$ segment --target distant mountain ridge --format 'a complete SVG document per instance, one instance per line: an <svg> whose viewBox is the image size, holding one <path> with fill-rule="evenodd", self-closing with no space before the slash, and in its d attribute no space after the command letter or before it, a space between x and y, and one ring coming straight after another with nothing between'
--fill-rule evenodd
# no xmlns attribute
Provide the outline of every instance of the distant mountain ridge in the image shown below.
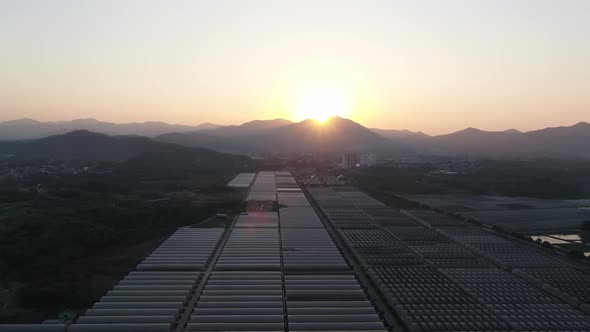
<svg viewBox="0 0 590 332"><path fill-rule="evenodd" d="M224 154L208 149L187 147L158 141L145 137L128 135L124 136L112 136L83 130L79 130L64 134L51 136L39 139L22 141L8 141L0 142L0 153L12 155L15 160L49 159L108 161L121 162L131 160L139 160L147 156L167 156L158 162L165 163L178 158L185 159L194 156L202 157L211 156L217 158Z"/></svg>
<svg viewBox="0 0 590 332"><path fill-rule="evenodd" d="M389 140L353 121L338 117L334 117L322 124L318 124L315 120L307 120L297 123L293 123L268 130L260 131L256 134L229 136L222 137L210 135L204 131L193 133L173 133L159 136L155 139L166 142L189 146L207 147L227 152L252 152L275 153L310 152L331 152L354 151L365 151L386 148L392 144Z"/></svg>
<svg viewBox="0 0 590 332"><path fill-rule="evenodd" d="M448 156L466 156L488 158L581 158L590 159L590 124L583 122L567 127L555 127L526 132L511 129L503 131L486 131L474 128L469 128L446 135L429 136L421 132L412 132L408 130L391 130L369 129L351 120L334 117L325 123L321 124L314 120L307 120L297 123L282 119L252 121L236 126L219 126L211 124L196 126L170 125L158 122L110 126L111 124L90 119L67 122L68 125L54 126L52 130L67 131L69 127L99 127L101 133L112 131L140 131L152 135L156 141L191 147L198 147L239 154L261 153L324 152L366 151L395 152ZM27 119L22 119L0 123L0 138L15 134L15 128L25 128L45 127L45 123ZM1 149L7 146L14 147L10 142L0 142ZM48 132L47 128L36 132ZM180 129L170 132L166 130Z"/></svg>
<svg viewBox="0 0 590 332"><path fill-rule="evenodd" d="M208 135L225 137L238 136L245 136L260 135L273 130L293 124L293 122L285 119L277 118L278 119L266 120L254 120L240 125L224 126L208 130L200 130L200 132Z"/></svg>
<svg viewBox="0 0 590 332"><path fill-rule="evenodd" d="M278 153L331 151L335 152L348 151L397 151L430 155L455 156L469 156L487 158L581 158L590 159L590 124L582 122L570 127L556 127L527 132L522 132L513 129L502 131L487 131L470 128L446 135L430 136L423 133L404 130L390 130L368 129L350 120L336 117L324 124L318 124L311 119L281 127L277 130L271 131L257 135L242 136L239 140L234 137L213 137L204 131L188 134L175 133L163 135L155 138L162 141L189 146L200 146L232 152L238 151Z"/></svg>
<svg viewBox="0 0 590 332"><path fill-rule="evenodd" d="M0 146L1 152L5 153L12 154L18 159L70 159L93 160L123 161L150 150L156 149L165 149L174 148L174 145L154 141L150 138L138 136L109 136L104 134L96 133L84 130L79 130L64 134L51 136L39 139L23 141L16 141L11 144L6 143Z"/></svg>
<svg viewBox="0 0 590 332"><path fill-rule="evenodd" d="M386 138L393 139L408 137L418 133L408 130L384 129L374 128L370 128L370 130Z"/></svg>
<svg viewBox="0 0 590 332"><path fill-rule="evenodd" d="M402 138L403 144L418 151L446 155L468 155L476 157L507 158L531 158L536 157L567 158L572 157L590 159L590 123L581 122L572 126L566 127L553 127L527 132L521 132L513 129L504 131L485 131L473 128L468 128L451 134L434 136L422 136L418 137L415 135Z"/></svg>
<svg viewBox="0 0 590 332"><path fill-rule="evenodd" d="M226 126L205 122L196 126L177 124L170 124L163 122L126 123L122 124L101 121L94 119L80 119L68 121L43 122L25 118L10 121L0 122L0 140L14 140L33 139L68 133L72 131L83 130L111 135L135 135L153 137L169 133L203 132L210 135L226 137L248 135L255 135L291 124L292 122L284 119L262 120L255 120L239 125L232 125Z"/></svg>
<svg viewBox="0 0 590 332"><path fill-rule="evenodd" d="M186 132L204 130L211 130L221 127L221 125L206 123L195 126L175 124L170 124L162 122L151 122L119 124L108 122L99 121L94 119L80 119L69 121L47 122L43 122L30 119L20 119L0 122L0 140L12 140L33 139L62 134L78 130L84 130L111 135L135 135L152 137L171 132Z"/></svg>

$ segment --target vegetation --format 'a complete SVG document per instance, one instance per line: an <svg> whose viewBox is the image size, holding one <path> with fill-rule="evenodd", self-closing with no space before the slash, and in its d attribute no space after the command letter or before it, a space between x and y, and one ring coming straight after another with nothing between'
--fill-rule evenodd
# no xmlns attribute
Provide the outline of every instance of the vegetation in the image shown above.
<svg viewBox="0 0 590 332"><path fill-rule="evenodd" d="M12 290L13 298L0 298L0 304L9 307L0 314L0 321L29 322L53 317L64 309L81 309L91 304L159 244L162 240L179 226L197 223L216 212L239 209L242 194L227 190L225 185L236 172L252 170L254 166L248 158L197 150L189 154L184 150L150 151L122 163L103 162L99 173L88 172L79 174L38 174L18 180L8 178L0 181L0 290Z"/></svg>
<svg viewBox="0 0 590 332"><path fill-rule="evenodd" d="M470 193L468 194L520 196L555 199L569 199L586 198L590 196L590 162L586 161L545 160L527 161L494 161L490 160L480 162L466 170L451 175L438 172L439 168L434 164L423 164L410 167L378 167L367 169L355 169L348 174L356 183L360 187L371 192L399 192L419 194Z"/></svg>

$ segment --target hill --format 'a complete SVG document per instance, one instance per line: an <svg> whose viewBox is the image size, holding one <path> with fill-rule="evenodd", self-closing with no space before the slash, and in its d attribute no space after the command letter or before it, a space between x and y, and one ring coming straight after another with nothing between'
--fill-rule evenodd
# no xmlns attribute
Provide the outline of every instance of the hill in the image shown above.
<svg viewBox="0 0 590 332"><path fill-rule="evenodd" d="M370 130L386 138L391 139L396 139L400 138L409 137L417 133L409 130L382 129L376 128L370 128Z"/></svg>
<svg viewBox="0 0 590 332"><path fill-rule="evenodd" d="M226 161L226 155L211 150L190 148L154 140L146 137L132 136L112 136L81 130L61 135L57 135L35 140L10 142L0 142L0 154L12 154L14 159L20 160L43 159L73 159L103 161L128 161L153 159L159 162L168 162L172 160L200 157L207 157L211 159L207 163L214 163L218 161ZM240 160L242 157L230 156Z"/></svg>
<svg viewBox="0 0 590 332"><path fill-rule="evenodd" d="M291 121L278 118L280 119L266 120L255 120L236 126L226 126L217 128L210 130L202 130L201 132L208 135L224 137L243 136L251 136L264 134L289 125L294 123Z"/></svg>
<svg viewBox="0 0 590 332"><path fill-rule="evenodd" d="M590 159L590 124L585 122L581 122L577 124L569 127L555 127L542 130L533 131L525 133L527 146L531 151L540 155L550 155L555 154L565 156L575 156Z"/></svg>
<svg viewBox="0 0 590 332"><path fill-rule="evenodd" d="M205 135L201 132L197 133L178 133L162 135L156 138L161 141L188 146L196 146L217 149L221 151L235 152L240 151L241 153L250 152L281 153L306 152L333 152L373 150L393 146L392 142L351 120L334 117L322 124L314 120L308 120L279 127L264 133L248 135L215 138L211 135Z"/></svg>
<svg viewBox="0 0 590 332"><path fill-rule="evenodd" d="M451 134L428 137L415 135L402 138L403 143L416 151L447 155L470 155L476 157L507 158L579 158L590 159L590 145L586 142L590 142L590 124L583 122L569 127L556 127L527 132L521 132L516 130L496 131L485 131L473 128L468 128Z"/></svg>
<svg viewBox="0 0 590 332"><path fill-rule="evenodd" d="M243 154L252 153L280 153L366 151L394 152L398 153L452 156L471 156L477 158L524 159L537 158L579 158L590 159L590 149L587 144L590 140L590 124L584 122L568 127L557 127L525 132L512 129L504 131L486 131L474 128L469 128L446 135L430 136L423 133L404 130L393 130L369 129L351 120L334 117L323 124L310 119L297 123L282 119L251 121L238 126L221 127L206 123L196 127L169 125L158 122L109 126L105 123L90 119L67 122L69 127L101 127L102 132L117 131L154 133L165 132L154 137L160 144L169 143L185 146L205 148L223 152ZM0 142L0 154L16 154L23 157L39 157L51 155L64 157L76 155L82 158L121 160L138 151L143 151L147 138L120 135L116 144L108 145L106 137L83 135L79 140L72 138L61 142L58 134L45 141L31 142ZM0 138L17 135L14 128L43 128L36 133L47 132L46 124L25 119L0 123ZM148 144L153 146L156 142L152 141ZM59 130L63 131L66 127L61 126Z"/></svg>
<svg viewBox="0 0 590 332"><path fill-rule="evenodd" d="M206 122L200 124L195 127L196 130L213 130L218 128L225 127L222 125L215 124L207 122Z"/></svg>
<svg viewBox="0 0 590 332"><path fill-rule="evenodd" d="M284 127L280 130L270 135L265 136L258 143L261 148L264 147L269 151L276 152L286 151L293 152L309 152L322 151L326 152L331 151L337 152L350 151L361 151L374 150L391 146L390 141L365 127L351 120L338 117L332 117L323 123L319 123L314 120L307 120Z"/></svg>
<svg viewBox="0 0 590 332"><path fill-rule="evenodd" d="M149 138L136 136L110 136L102 134L90 132L85 130L79 130L61 135L56 135L34 140L10 143L4 142L0 147L3 153L13 154L15 159L43 159L47 158L58 159L105 160L112 161L123 161L151 149L163 149L170 146L163 143L153 141Z"/></svg>
<svg viewBox="0 0 590 332"><path fill-rule="evenodd" d="M162 122L150 122L119 124L108 122L104 122L93 119L81 119L69 121L49 122L42 122L29 119L19 119L10 121L0 122L0 140L14 140L33 139L62 134L77 130L86 130L111 135L136 135L152 137L166 133L175 132L187 132L201 130L211 130L221 127L220 125L205 123L195 126L173 124L169 124Z"/></svg>
<svg viewBox="0 0 590 332"><path fill-rule="evenodd" d="M277 153L312 152L372 151L414 153L429 155L442 155L446 156L467 155L475 157L513 159L546 158L590 158L590 149L587 143L590 139L590 124L583 122L570 127L559 127L527 132L522 132L512 129L504 131L486 131L474 128L469 128L446 135L430 136L423 133L400 130L389 130L369 129L351 120L334 117L324 123L310 120L279 127L272 130L249 131L247 135L224 136L209 134L215 131L220 131L226 127L211 131L203 131L192 133L175 133L158 136L157 140L188 146L205 147L221 151L246 153L255 152Z"/></svg>

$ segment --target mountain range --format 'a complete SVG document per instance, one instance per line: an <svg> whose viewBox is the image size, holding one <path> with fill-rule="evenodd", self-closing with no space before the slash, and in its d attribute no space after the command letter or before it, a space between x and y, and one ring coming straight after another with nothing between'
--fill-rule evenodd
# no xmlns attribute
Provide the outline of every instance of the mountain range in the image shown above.
<svg viewBox="0 0 590 332"><path fill-rule="evenodd" d="M323 125L312 120L308 120L244 135L237 134L220 137L208 131L201 131L190 133L174 133L157 136L157 140L181 145L207 147L228 152L266 152L270 153L287 152L332 152L356 151L394 152L447 156L466 156L490 158L579 158L590 159L590 124L584 122L568 127L556 127L526 132L521 132L513 129L504 131L487 131L471 128L445 135L430 136L420 132L413 132L406 130L393 130L369 129L347 119L335 117Z"/></svg>
<svg viewBox="0 0 590 332"><path fill-rule="evenodd" d="M225 128L221 128L211 131L201 131L189 133L176 133L164 134L154 138L159 141L194 147L206 147L226 152L241 153L247 152L260 153L282 153L315 152L360 151L387 148L391 142L387 139L351 120L335 117L320 125L314 120L306 120L281 126L271 127L265 126L264 130L254 131L249 131L245 134L238 130L240 126L233 128L231 135L227 132L223 135L216 135L215 133ZM275 125L277 120L271 120Z"/></svg>
<svg viewBox="0 0 590 332"><path fill-rule="evenodd" d="M21 141L0 141L0 154L7 154L18 160L45 159L77 159L81 160L147 163L152 167L156 165L160 167L168 163L181 161L188 164L201 167L205 166L209 169L228 166L242 167L250 163L250 158L217 152L209 149L188 147L162 142L146 137L125 135L121 136L113 136L82 130L77 130L65 134L55 135L40 139Z"/></svg>
<svg viewBox="0 0 590 332"><path fill-rule="evenodd" d="M111 136L104 134L96 133L84 130L78 130L65 134L55 135L44 138L32 140L7 142L0 143L0 152L16 156L19 159L41 159L45 158L66 159L97 160L124 161L141 154L150 151L177 149L182 147L176 145L162 142L158 142L146 137L138 136Z"/></svg>
<svg viewBox="0 0 590 332"><path fill-rule="evenodd" d="M293 124L293 121L277 118L279 119L267 120L254 120L240 125L220 126L213 128L201 129L197 130L204 134L215 136L227 137L238 136L251 136L264 134L270 131Z"/></svg>
<svg viewBox="0 0 590 332"><path fill-rule="evenodd" d="M417 134L410 136L401 139L405 145L413 150L428 154L457 155L467 155L477 157L506 158L577 158L590 159L590 123L581 122L572 126L566 127L554 127L526 132L521 132L516 130L498 131L485 131L473 128L468 128L451 134L435 136L429 136Z"/></svg>
<svg viewBox="0 0 590 332"><path fill-rule="evenodd" d="M590 159L590 124L584 122L568 127L557 127L525 132L515 130L499 131L486 131L470 128L446 135L430 136L423 133L404 130L369 129L349 119L334 117L322 125L311 119L296 123L282 119L252 121L236 126L221 126L207 123L196 126L174 125L158 122L115 124L91 119L48 123L25 119L0 123L0 140L16 140L31 139L35 136L85 129L89 131L76 131L77 139L83 143L83 137L91 135L90 131L111 135L138 135L152 137L148 140L155 144L171 144L192 147L198 147L239 154L254 153L333 152L356 151L395 152L448 156L464 156L498 158L533 158L546 157ZM39 149L49 142L56 145L64 144L57 135L45 139L12 143L0 142L0 153L18 153L22 155L32 154L28 151ZM85 153L126 154L120 151L107 152L95 147L87 147L88 152L82 150L75 152L80 155ZM147 138L127 136L120 136L126 143L121 145L130 147ZM65 135L69 139L76 137Z"/></svg>
<svg viewBox="0 0 590 332"><path fill-rule="evenodd" d="M209 123L204 123L197 126L182 125L176 124L169 124L162 122L151 122L119 124L108 122L99 121L94 119L80 119L69 121L47 122L42 122L30 119L19 119L10 121L0 122L0 140L17 140L41 138L53 135L65 134L72 131L81 130L86 130L111 135L136 135L150 137L172 132L187 132L203 130L213 130L222 126Z"/></svg>

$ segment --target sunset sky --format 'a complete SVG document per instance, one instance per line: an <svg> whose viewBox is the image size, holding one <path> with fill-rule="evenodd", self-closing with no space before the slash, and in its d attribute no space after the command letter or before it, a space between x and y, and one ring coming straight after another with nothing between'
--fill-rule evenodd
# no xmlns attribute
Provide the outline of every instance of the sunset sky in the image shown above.
<svg viewBox="0 0 590 332"><path fill-rule="evenodd" d="M196 124L203 122L234 124L256 119L287 118L296 121L308 117L337 114L353 119L368 127L419 130L432 134L445 133L470 127L492 130L514 128L525 130L590 121L590 1L581 0L405 1L342 0L128 1L54 1L0 0L0 121L26 117L40 120L66 120L90 117L105 121L124 122L157 120L173 123Z"/></svg>

